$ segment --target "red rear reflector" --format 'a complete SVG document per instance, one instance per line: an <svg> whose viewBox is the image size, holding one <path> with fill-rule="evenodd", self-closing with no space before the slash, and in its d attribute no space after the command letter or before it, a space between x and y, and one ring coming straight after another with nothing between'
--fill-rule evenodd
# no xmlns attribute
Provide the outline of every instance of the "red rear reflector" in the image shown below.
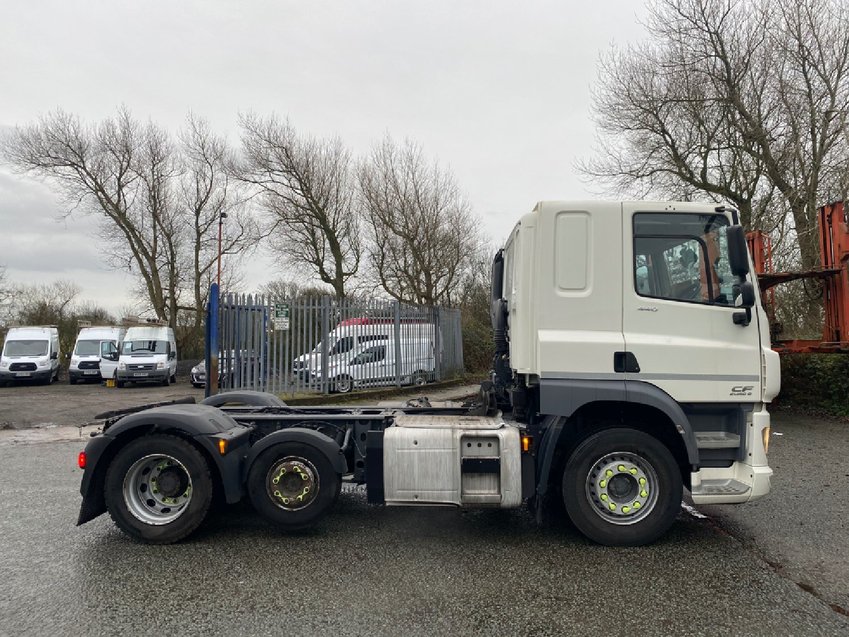
<svg viewBox="0 0 849 637"><path fill-rule="evenodd" d="M83 451L78 454L78 465L80 469L85 469L86 465L86 455L85 451Z"/></svg>

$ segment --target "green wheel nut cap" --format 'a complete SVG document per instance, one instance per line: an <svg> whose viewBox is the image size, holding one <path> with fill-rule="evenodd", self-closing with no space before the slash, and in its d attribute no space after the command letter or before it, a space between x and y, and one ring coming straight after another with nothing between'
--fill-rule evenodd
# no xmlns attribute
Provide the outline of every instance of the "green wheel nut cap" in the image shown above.
<svg viewBox="0 0 849 637"><path fill-rule="evenodd" d="M645 498L649 495L648 491L644 489L640 493L641 497Z"/></svg>

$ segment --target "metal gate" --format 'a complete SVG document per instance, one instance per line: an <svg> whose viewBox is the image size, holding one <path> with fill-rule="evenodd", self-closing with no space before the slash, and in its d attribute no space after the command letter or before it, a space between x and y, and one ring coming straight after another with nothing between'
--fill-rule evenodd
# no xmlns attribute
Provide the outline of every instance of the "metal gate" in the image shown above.
<svg viewBox="0 0 849 637"><path fill-rule="evenodd" d="M463 372L461 317L458 309L410 305L379 299L338 299L329 296L274 299L258 295L226 293L219 297L211 291L210 298L219 300L209 304L206 352L207 369L211 369L213 350L217 348L220 390L249 389L283 394L348 392L367 387L421 385L458 376Z"/></svg>

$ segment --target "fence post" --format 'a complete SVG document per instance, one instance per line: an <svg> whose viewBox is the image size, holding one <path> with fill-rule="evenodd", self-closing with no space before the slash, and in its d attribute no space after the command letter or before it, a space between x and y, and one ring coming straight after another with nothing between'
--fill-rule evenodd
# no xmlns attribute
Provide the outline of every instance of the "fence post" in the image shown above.
<svg viewBox="0 0 849 637"><path fill-rule="evenodd" d="M205 366L207 371L204 394L206 398L218 391L218 352L219 324L219 288L217 283L211 283L207 306L207 314L205 360Z"/></svg>
<svg viewBox="0 0 849 637"><path fill-rule="evenodd" d="M436 381L442 381L442 372L444 352L442 345L442 335L441 331L442 327L441 322L441 314L439 306L433 306L434 326L435 372L435 377Z"/></svg>
<svg viewBox="0 0 849 637"><path fill-rule="evenodd" d="M394 311L394 362L396 381L396 386L401 387L401 312L400 301L393 301Z"/></svg>
<svg viewBox="0 0 849 637"><path fill-rule="evenodd" d="M329 358L329 350L328 345L330 326L329 328L330 312L330 297L326 295L321 297L321 337L320 342L322 343L321 362L322 375L321 380L321 391L326 394L330 393L328 372Z"/></svg>

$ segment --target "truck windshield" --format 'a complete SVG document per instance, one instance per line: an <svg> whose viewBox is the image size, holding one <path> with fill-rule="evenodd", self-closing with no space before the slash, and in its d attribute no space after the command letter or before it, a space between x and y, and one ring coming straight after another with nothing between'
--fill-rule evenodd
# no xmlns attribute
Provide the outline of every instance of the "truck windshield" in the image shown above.
<svg viewBox="0 0 849 637"><path fill-rule="evenodd" d="M4 356L43 356L47 354L48 348L48 341L44 340L15 340L11 341L7 341L5 345L4 352Z"/></svg>
<svg viewBox="0 0 849 637"><path fill-rule="evenodd" d="M79 356L98 356L100 353L100 340L82 340L77 342L74 351L74 355Z"/></svg>
<svg viewBox="0 0 849 637"><path fill-rule="evenodd" d="M167 354L169 349L169 344L167 341L153 340L142 340L138 341L127 341L123 343L121 353L124 355L137 355L160 354Z"/></svg>

